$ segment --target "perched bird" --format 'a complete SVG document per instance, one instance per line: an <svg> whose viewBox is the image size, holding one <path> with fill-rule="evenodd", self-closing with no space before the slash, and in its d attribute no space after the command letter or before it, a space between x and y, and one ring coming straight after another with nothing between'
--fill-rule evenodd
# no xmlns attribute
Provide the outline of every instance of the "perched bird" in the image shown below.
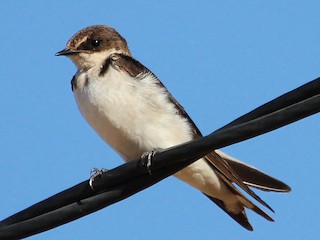
<svg viewBox="0 0 320 240"><path fill-rule="evenodd" d="M184 109L174 98L167 89L151 71L132 57L126 41L115 29L102 25L95 25L86 28L75 34L68 42L65 49L55 54L59 56L63 55L70 58L78 69L71 82L76 101L83 116L104 141L120 154L125 161L137 159L145 153L158 148L164 149L201 137L201 133ZM236 188L234 183L267 208L273 210L248 187L249 186L268 191L283 192L290 192L290 187L280 181L273 178L250 166L231 157L220 151L216 150L178 172L174 176L198 189L246 229L253 230L246 216L245 208L250 209L268 220L273 221L271 217L258 207Z"/></svg>

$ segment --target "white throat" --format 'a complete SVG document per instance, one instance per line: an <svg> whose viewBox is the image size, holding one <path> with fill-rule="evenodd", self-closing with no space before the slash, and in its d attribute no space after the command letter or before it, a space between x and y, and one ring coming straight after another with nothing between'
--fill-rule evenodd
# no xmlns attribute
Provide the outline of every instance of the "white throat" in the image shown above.
<svg viewBox="0 0 320 240"><path fill-rule="evenodd" d="M73 63L75 64L79 71L86 71L91 68L97 67L102 68L103 65L105 61L111 54L118 53L125 53L121 50L117 50L114 48L98 52L90 53L83 52L76 55L71 55L69 56Z"/></svg>

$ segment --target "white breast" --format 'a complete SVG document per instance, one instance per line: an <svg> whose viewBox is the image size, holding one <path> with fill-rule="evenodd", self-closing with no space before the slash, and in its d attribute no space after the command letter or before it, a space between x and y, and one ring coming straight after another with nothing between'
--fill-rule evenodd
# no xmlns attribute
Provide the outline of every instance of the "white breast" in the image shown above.
<svg viewBox="0 0 320 240"><path fill-rule="evenodd" d="M147 75L142 79L135 79L125 73L109 67L108 71L103 78L98 77L98 71L90 70L88 72L77 74L77 87L74 92L77 103L82 114L89 123L102 138L126 160L138 159L144 153L156 148L166 148L192 140L191 127L186 119L179 115L176 108L167 98L166 90L160 87L157 83L158 80L151 75ZM233 196L224 185L219 177L212 171L207 162L202 159L197 161L175 174L175 176L196 188L209 195L220 197L227 192Z"/></svg>
<svg viewBox="0 0 320 240"><path fill-rule="evenodd" d="M77 79L77 87L74 92L80 111L89 123L101 137L127 160L139 158L143 152L149 151L155 148L165 148L191 140L192 138L190 126L186 119L177 114L176 109L172 103L168 100L165 90L158 85L154 76L150 74L141 79L135 79L126 73L110 67L107 73L102 77L98 77L98 71L91 69L85 73L78 74Z"/></svg>

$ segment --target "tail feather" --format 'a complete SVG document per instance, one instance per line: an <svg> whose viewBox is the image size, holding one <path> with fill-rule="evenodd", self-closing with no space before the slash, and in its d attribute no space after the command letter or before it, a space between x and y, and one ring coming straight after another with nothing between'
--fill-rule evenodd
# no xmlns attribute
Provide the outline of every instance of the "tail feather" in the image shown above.
<svg viewBox="0 0 320 240"><path fill-rule="evenodd" d="M230 191L234 193L238 200L237 204L238 208L237 210L232 210L228 204L221 200L206 194L205 195L224 211L232 218L242 226L248 230L252 231L253 229L246 215L245 208L247 208L251 210L264 218L269 221L275 221L271 217L257 206L238 190L232 183L233 182L235 183L248 193L251 196L270 210L273 211L269 205L267 204L251 190L247 186L243 187L244 184L237 174L233 170L228 164L229 163L222 161L226 164L224 166L229 171L222 171L221 165L217 165L219 166L217 170L212 169L218 174ZM214 168L216 167L215 154L210 154L208 159L210 163L212 163Z"/></svg>
<svg viewBox="0 0 320 240"><path fill-rule="evenodd" d="M245 207L253 211L264 218L269 221L274 222L274 220L267 214L262 210L247 199L243 196L241 197L245 198L245 200L249 202L251 206L247 206L241 201L240 200L241 209L238 213L234 213L228 209L224 202L216 198L215 198L203 193L203 194L216 204L218 206L232 218L239 224L246 229L253 232L253 228L248 219L246 214Z"/></svg>
<svg viewBox="0 0 320 240"><path fill-rule="evenodd" d="M222 201L216 198L214 198L208 195L204 194L206 196L211 200L224 211L232 218L241 225L241 226L250 231L253 231L253 227L252 226L249 222L244 209L238 213L233 213L229 211L228 211L226 207Z"/></svg>
<svg viewBox="0 0 320 240"><path fill-rule="evenodd" d="M224 182L229 189L231 191L236 195L239 202L239 204L244 210L244 207L249 209L253 211L267 220L273 222L274 220L267 214L257 206L245 196L236 188L235 188L233 184L228 181L221 173L218 173L220 176L224 181ZM245 210L242 211L245 212Z"/></svg>
<svg viewBox="0 0 320 240"><path fill-rule="evenodd" d="M215 152L212 152L205 156L205 158L209 164L213 169L215 171L225 178L225 183L229 184L229 186L232 182L239 186L242 189L252 197L271 211L274 212L274 210L264 201L254 192L249 188L237 174L222 157ZM235 188L232 184L231 186L232 186L234 190Z"/></svg>
<svg viewBox="0 0 320 240"><path fill-rule="evenodd" d="M254 167L240 161L218 150L215 150L216 153L225 160L243 181L246 185L254 187L264 191L283 192L289 192L292 190L291 189L288 185L281 181L273 177L266 174L255 168Z"/></svg>
<svg viewBox="0 0 320 240"><path fill-rule="evenodd" d="M274 220L266 213L252 202L247 198L239 192L237 193L235 193L240 202L240 203L242 206L247 208L251 210L259 215L269 221L274 222Z"/></svg>

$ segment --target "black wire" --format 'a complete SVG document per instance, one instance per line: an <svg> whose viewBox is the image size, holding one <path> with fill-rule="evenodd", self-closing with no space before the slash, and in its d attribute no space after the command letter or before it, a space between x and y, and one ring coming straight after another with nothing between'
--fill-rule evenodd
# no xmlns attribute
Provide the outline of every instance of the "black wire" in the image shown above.
<svg viewBox="0 0 320 240"><path fill-rule="evenodd" d="M224 147L232 144L264 133L270 131L308 116L320 111L320 79L315 80L272 101L241 117L224 127L207 136L185 144L180 145L158 153L152 158L151 176L145 165L146 159L141 159L127 163L107 172L94 182L95 192L89 188L88 181L85 181L77 185L14 215L0 222L0 239L14 239L29 236L58 226L91 213L123 199L156 183L164 178L173 174L214 149Z"/></svg>
<svg viewBox="0 0 320 240"><path fill-rule="evenodd" d="M271 113L296 103L312 97L316 95L320 94L320 78L316 78L318 79L313 80L287 93L282 95L275 99L266 103L250 112L240 117L228 124L223 127L224 128L234 125L242 123L246 121L249 121L255 118Z"/></svg>

